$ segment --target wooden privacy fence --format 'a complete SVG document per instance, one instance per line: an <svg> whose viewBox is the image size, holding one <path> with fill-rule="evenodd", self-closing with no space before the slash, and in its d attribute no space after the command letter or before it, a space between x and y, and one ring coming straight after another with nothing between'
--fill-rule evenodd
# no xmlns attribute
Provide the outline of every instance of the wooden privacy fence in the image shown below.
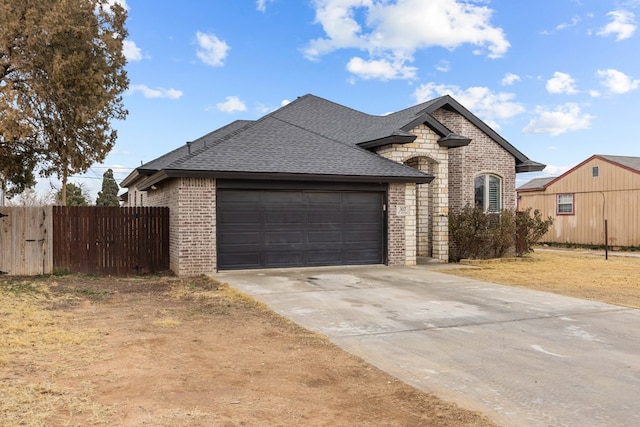
<svg viewBox="0 0 640 427"><path fill-rule="evenodd" d="M165 271L169 269L169 208L77 207L47 206L35 208L0 208L0 232L0 271L13 275L49 274L58 271L103 275L116 275L121 276Z"/></svg>
<svg viewBox="0 0 640 427"><path fill-rule="evenodd" d="M52 255L53 251L51 234L52 230L52 206L42 207L0 207L0 274L23 275L32 275L47 274L52 272Z"/></svg>
<svg viewBox="0 0 640 427"><path fill-rule="evenodd" d="M153 207L73 207L53 206L53 261L54 269L67 270L72 272L102 275L129 275L162 271L169 269L169 240L168 229L169 209Z"/></svg>

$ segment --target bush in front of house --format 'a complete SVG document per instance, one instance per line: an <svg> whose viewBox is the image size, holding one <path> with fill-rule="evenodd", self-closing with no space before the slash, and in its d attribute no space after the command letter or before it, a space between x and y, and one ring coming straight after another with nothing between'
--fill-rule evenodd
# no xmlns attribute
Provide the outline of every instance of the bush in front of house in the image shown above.
<svg viewBox="0 0 640 427"><path fill-rule="evenodd" d="M533 245L540 240L552 224L552 218L543 219L539 211L531 212L531 209L518 212L514 210L504 210L499 213L486 213L481 209L467 206L460 211L449 213L449 252L451 261L458 262L462 259L479 259L500 258L511 255L522 256L532 251Z"/></svg>
<svg viewBox="0 0 640 427"><path fill-rule="evenodd" d="M533 251L533 246L547 233L553 222L553 218L549 216L545 219L542 218L542 214L538 209L534 210L527 208L526 210L516 212L516 221L515 250L516 256L521 257Z"/></svg>

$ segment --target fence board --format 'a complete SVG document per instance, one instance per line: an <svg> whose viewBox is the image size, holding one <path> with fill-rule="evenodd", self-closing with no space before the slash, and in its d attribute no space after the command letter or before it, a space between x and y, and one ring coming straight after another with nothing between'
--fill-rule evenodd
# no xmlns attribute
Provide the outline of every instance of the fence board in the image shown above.
<svg viewBox="0 0 640 427"><path fill-rule="evenodd" d="M54 269L86 274L123 276L137 274L161 272L169 269L169 239L168 235L169 209L154 207L69 207L55 206L53 210L53 228L54 232L53 263Z"/></svg>
<svg viewBox="0 0 640 427"><path fill-rule="evenodd" d="M43 206L41 207L0 207L0 271L5 274L16 275L33 275L48 274L52 272L53 259L52 218L52 206Z"/></svg>

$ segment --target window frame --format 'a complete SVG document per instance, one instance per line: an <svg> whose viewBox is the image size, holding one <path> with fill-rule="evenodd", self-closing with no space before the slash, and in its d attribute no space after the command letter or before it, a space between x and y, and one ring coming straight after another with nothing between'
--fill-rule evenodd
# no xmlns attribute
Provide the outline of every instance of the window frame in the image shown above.
<svg viewBox="0 0 640 427"><path fill-rule="evenodd" d="M597 165L593 166L592 167L592 178L598 178L599 176L599 166Z"/></svg>
<svg viewBox="0 0 640 427"><path fill-rule="evenodd" d="M474 183L474 206L482 209L483 212L488 213L501 213L503 206L503 178L498 175L490 173L483 173L475 176L473 181ZM493 195L497 197L497 208L492 209L492 183L494 187L496 182L498 185L496 194ZM482 207L478 202L478 188L481 186L477 184L479 179L482 179Z"/></svg>
<svg viewBox="0 0 640 427"><path fill-rule="evenodd" d="M575 215L575 193L561 193L556 195L556 215L561 216L568 216ZM563 205L571 205L571 212L561 211L560 206ZM561 203L561 196L570 196L571 200L571 203L565 202Z"/></svg>

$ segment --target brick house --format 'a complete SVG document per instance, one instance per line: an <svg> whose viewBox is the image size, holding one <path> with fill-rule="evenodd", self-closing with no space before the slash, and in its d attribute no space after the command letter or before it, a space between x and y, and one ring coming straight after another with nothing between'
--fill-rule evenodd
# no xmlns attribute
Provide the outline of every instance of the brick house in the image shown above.
<svg viewBox="0 0 640 427"><path fill-rule="evenodd" d="M532 161L450 96L441 97L386 116L372 116L312 95L306 95L256 121L237 121L186 144L136 169L121 184L128 189L128 205L166 206L170 207L170 246L171 268L177 275L193 275L227 269L363 264L415 265L418 258L427 257L448 262L448 211L473 203L489 211L515 207L515 175L519 172L541 171L545 166Z"/></svg>

